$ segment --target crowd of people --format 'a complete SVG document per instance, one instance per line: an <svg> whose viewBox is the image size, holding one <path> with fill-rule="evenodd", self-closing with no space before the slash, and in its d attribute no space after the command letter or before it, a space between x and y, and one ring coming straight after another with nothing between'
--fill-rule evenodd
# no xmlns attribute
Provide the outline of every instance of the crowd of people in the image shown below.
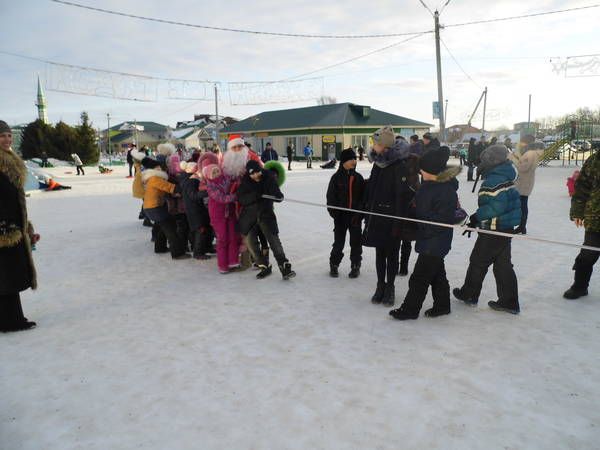
<svg viewBox="0 0 600 450"><path fill-rule="evenodd" d="M334 240L329 260L331 277L338 277L347 234L350 240L350 278L360 277L363 247L375 247L377 282L371 303L395 306L395 280L397 275L408 275L408 261L413 241L418 254L402 304L388 313L397 320L417 319L430 287L434 305L424 313L429 317L447 315L451 312L450 293L457 299L471 305L478 304L484 278L492 265L497 289L497 299L487 303L492 309L515 314L520 312L518 285L511 258L511 237L492 233L526 233L527 199L533 188L535 171L541 152L533 139L525 136L514 153L505 144L489 143L471 162L482 181L478 191L478 209L470 216L459 206L457 176L462 168L448 165L450 150L429 133L411 137L409 143L390 127L383 127L372 135L373 146L367 156L373 164L369 178L365 180L356 170L357 154L351 147L341 153L339 168L331 177L326 195L328 210L334 222ZM281 244L273 203L284 200L280 187L285 181L285 168L272 157L265 162L238 136L231 136L225 152L195 152L183 161L173 144L161 144L154 155L132 148L130 153L134 170L133 195L143 201L140 216L151 228L155 253L170 253L173 260L217 258L218 272L226 274L255 266L259 280L273 273L269 256L272 251L284 281L296 276ZM0 310L0 332L17 331L36 327L23 314L19 292L38 286L31 251L40 238L28 220L24 189L26 170L23 161L12 149L12 131L5 122L0 121ZM600 248L600 156L597 152L588 158L574 183L570 217L577 227L585 227L585 245ZM465 224L479 231L462 285L450 291L444 260L451 249L455 224ZM587 295L593 267L600 256L598 251L582 248L574 263L574 282L563 296L569 300Z"/></svg>

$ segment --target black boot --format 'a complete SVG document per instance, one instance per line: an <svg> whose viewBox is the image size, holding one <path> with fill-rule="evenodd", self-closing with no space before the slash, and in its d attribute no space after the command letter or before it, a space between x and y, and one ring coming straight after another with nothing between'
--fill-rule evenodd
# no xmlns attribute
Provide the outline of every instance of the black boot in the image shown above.
<svg viewBox="0 0 600 450"><path fill-rule="evenodd" d="M472 298L467 297L460 288L454 288L452 292L455 297L459 300L460 300L469 305L477 305L478 301L478 299Z"/></svg>
<svg viewBox="0 0 600 450"><path fill-rule="evenodd" d="M143 226L150 227L154 226L153 225L151 221L147 218L144 218L143 221Z"/></svg>
<svg viewBox="0 0 600 450"><path fill-rule="evenodd" d="M513 314L519 314L520 310L518 306L517 307L507 306L502 305L500 302L496 301L491 301L487 303L489 307L497 311L507 312Z"/></svg>
<svg viewBox="0 0 600 450"><path fill-rule="evenodd" d="M338 278L339 276L338 266L333 264L330 264L330 271L329 273L330 277L334 278Z"/></svg>
<svg viewBox="0 0 600 450"><path fill-rule="evenodd" d="M358 278L360 274L360 266L358 265L353 265L352 267L351 265L351 270L348 276L350 278L355 279L353 278Z"/></svg>
<svg viewBox="0 0 600 450"><path fill-rule="evenodd" d="M291 263L287 262L284 262L283 264L279 266L282 276L283 280L287 280L296 276L296 274L292 269Z"/></svg>
<svg viewBox="0 0 600 450"><path fill-rule="evenodd" d="M382 304L385 306L394 306L395 302L395 286L392 284L388 283L385 287L384 294L382 300Z"/></svg>
<svg viewBox="0 0 600 450"><path fill-rule="evenodd" d="M584 296L588 296L588 291L587 289L583 289L573 286L564 292L563 296L565 299L574 300Z"/></svg>
<svg viewBox="0 0 600 450"><path fill-rule="evenodd" d="M383 283L378 283L377 286L376 290L374 294L371 299L372 304L381 304L382 302L385 288L385 284Z"/></svg>
<svg viewBox="0 0 600 450"><path fill-rule="evenodd" d="M270 275L272 272L272 266L270 265L259 265L258 267L260 271L256 276L257 279L263 279Z"/></svg>
<svg viewBox="0 0 600 450"><path fill-rule="evenodd" d="M389 314L395 319L400 320L414 320L418 318L419 314L419 313L410 312L406 310L402 305L399 309L390 310Z"/></svg>
<svg viewBox="0 0 600 450"><path fill-rule="evenodd" d="M449 314L451 313L450 307L446 308L439 308L433 307L425 311L425 313L424 313L426 317L431 317L431 318Z"/></svg>

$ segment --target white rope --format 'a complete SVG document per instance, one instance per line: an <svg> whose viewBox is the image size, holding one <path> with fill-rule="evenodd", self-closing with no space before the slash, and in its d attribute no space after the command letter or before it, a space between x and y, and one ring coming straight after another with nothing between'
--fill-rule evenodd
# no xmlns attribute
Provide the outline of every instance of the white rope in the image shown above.
<svg viewBox="0 0 600 450"><path fill-rule="evenodd" d="M305 201L286 198L284 200L268 195L263 195L263 198L279 202L283 201L310 206L343 211L368 215L378 216L395 220L401 220L424 224L456 229L463 231L468 231L505 237L527 240L549 244L559 245L572 248L576 248L586 250L600 252L600 248L596 247L542 238L535 237L528 235L507 233L503 232L470 227L463 225L442 223L412 218L384 214L347 208Z"/></svg>

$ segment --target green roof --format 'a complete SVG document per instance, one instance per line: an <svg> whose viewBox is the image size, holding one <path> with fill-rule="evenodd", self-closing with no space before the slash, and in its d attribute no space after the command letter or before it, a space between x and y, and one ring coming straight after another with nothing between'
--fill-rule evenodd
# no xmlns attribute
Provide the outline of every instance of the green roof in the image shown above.
<svg viewBox="0 0 600 450"><path fill-rule="evenodd" d="M250 117L225 128L220 132L225 133L258 132L275 130L323 128L360 127L378 127L388 125L399 128L429 128L433 125L374 109L366 106L349 103L333 104L265 112Z"/></svg>
<svg viewBox="0 0 600 450"><path fill-rule="evenodd" d="M132 121L123 122L115 125L109 129L117 131L126 123L132 125L135 123L136 125L145 127L143 131L152 132L162 132L169 128L165 125L150 121L138 121L136 122Z"/></svg>

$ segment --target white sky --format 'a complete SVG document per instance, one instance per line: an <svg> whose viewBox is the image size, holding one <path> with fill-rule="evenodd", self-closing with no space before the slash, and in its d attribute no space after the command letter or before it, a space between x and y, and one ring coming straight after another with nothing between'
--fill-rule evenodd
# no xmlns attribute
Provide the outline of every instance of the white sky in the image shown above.
<svg viewBox="0 0 600 450"><path fill-rule="evenodd" d="M161 77L231 81L279 80L313 70L393 43L404 38L349 40L298 39L200 30L119 17L62 5L45 0L0 1L0 14L3 18L1 50L69 64ZM568 78L553 73L549 57L600 53L598 27L600 12L600 8L522 20L444 29L441 37L474 82L467 78L442 47L445 98L449 100L447 124L465 123L485 85L489 88L487 129L527 120L528 95L533 94L532 118L564 114L583 106L600 107L600 77ZM359 34L421 31L433 28L433 19L417 0L392 0L325 2L314 0L299 2L265 0L216 2L186 0L158 1L78 0L83 4L135 14L205 25L300 33ZM345 101L368 105L389 112L431 123L431 102L437 99L434 40L431 34L360 60L316 74L324 76L323 94ZM112 122L151 120L173 126L179 120L191 120L194 113L214 113L214 102L164 100L148 103L83 96L47 91L49 120L76 123L82 110L87 110L96 127L106 128L106 112L113 116ZM45 64L0 54L0 81L3 88L0 118L12 124L30 122L37 117L35 102L37 73L45 82ZM594 1L510 0L452 0L442 16L442 25L589 5ZM296 103L253 106L231 106L225 91L218 113L243 118L267 110L315 105L315 100ZM432 9L445 1L425 0ZM475 119L473 125L480 126L482 121Z"/></svg>

